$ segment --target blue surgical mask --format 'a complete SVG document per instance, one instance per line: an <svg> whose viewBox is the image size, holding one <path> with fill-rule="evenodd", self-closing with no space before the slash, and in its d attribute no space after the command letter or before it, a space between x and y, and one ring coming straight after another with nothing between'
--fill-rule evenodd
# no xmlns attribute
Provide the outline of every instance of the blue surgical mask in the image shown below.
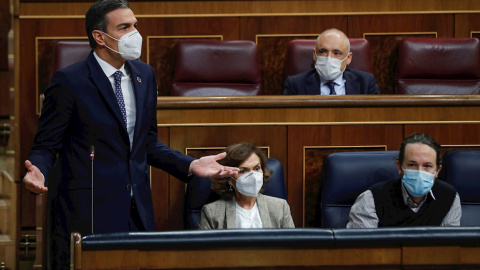
<svg viewBox="0 0 480 270"><path fill-rule="evenodd" d="M428 193L434 184L434 180L435 174L429 173L425 171L421 170L417 170L403 169L404 173L403 178L403 182L404 186L410 195L417 197L421 197Z"/></svg>

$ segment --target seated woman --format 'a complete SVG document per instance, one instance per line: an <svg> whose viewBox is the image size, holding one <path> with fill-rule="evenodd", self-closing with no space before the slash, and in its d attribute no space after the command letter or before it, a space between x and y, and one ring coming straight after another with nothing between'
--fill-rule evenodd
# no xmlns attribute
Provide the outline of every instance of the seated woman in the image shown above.
<svg viewBox="0 0 480 270"><path fill-rule="evenodd" d="M271 172L266 166L267 159L261 149L250 143L239 143L228 146L225 150L228 156L217 162L223 165L237 167L240 169L239 173L233 177L217 179L212 179L212 188L216 193L220 195L221 199L206 205L202 207L199 229L229 229L252 228L295 228L291 215L288 203L283 199L267 196L260 193L263 189L263 184L268 182Z"/></svg>

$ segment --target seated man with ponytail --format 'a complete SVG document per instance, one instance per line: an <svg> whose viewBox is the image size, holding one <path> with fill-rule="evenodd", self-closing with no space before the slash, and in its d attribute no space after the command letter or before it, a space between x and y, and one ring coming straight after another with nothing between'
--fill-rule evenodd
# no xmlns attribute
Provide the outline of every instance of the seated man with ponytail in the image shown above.
<svg viewBox="0 0 480 270"><path fill-rule="evenodd" d="M459 226L462 213L459 196L454 187L441 180L436 180L441 169L440 145L434 139L427 135L414 133L403 140L397 162L398 171L402 178L394 181L387 181L375 184L368 190L359 195L351 209L347 228L405 227L410 226Z"/></svg>

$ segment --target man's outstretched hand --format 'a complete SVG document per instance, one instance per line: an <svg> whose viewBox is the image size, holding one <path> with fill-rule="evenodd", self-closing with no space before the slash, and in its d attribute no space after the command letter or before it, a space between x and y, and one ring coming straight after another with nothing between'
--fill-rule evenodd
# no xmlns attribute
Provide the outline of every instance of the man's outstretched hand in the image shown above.
<svg viewBox="0 0 480 270"><path fill-rule="evenodd" d="M234 167L231 167L220 165L217 161L222 159L226 157L226 153L222 151L222 153L215 155L206 156L199 159L193 161L190 165L189 172L201 177L210 178L222 178L235 175L238 173L239 169Z"/></svg>

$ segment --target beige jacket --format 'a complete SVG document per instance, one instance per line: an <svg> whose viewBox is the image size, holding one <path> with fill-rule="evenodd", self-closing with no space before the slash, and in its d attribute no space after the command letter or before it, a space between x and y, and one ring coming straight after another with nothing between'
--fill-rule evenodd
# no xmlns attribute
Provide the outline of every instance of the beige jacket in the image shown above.
<svg viewBox="0 0 480 270"><path fill-rule="evenodd" d="M203 206L201 213L201 218L199 224L199 229L236 229L236 203L234 198L228 201L226 201L221 199ZM288 203L283 199L259 194L257 198L257 204L263 228L293 228L295 227L292 219Z"/></svg>

